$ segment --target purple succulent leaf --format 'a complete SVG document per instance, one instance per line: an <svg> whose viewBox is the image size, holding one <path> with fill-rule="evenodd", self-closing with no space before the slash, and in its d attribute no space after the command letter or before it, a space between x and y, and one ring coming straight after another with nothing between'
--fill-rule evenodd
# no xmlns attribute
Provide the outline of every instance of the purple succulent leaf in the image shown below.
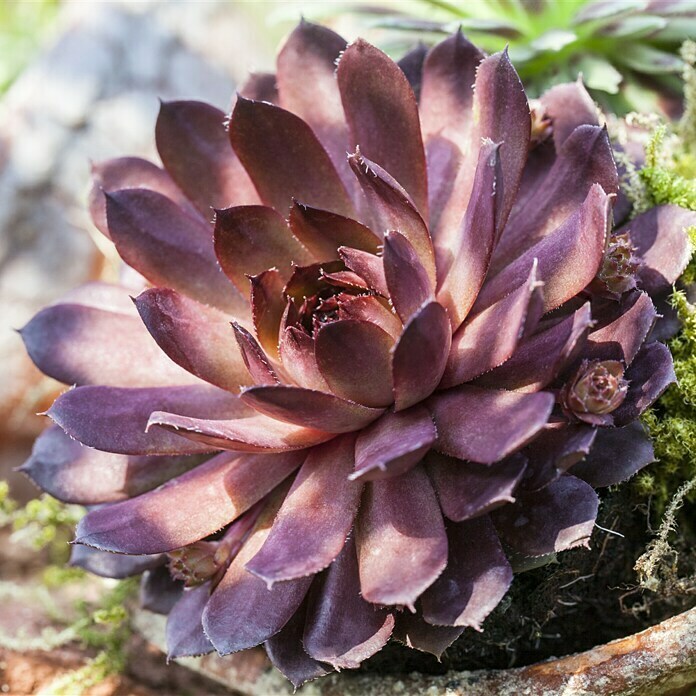
<svg viewBox="0 0 696 696"><path fill-rule="evenodd" d="M381 301L374 296L360 295L343 300L339 307L339 319L345 319L370 322L376 324L392 337L396 341L402 333L403 326L397 315L387 305L385 301Z"/></svg>
<svg viewBox="0 0 696 696"><path fill-rule="evenodd" d="M346 266L362 277L374 291L386 297L390 296L386 281L382 259L375 255L361 250L345 247L339 248L339 255L345 261Z"/></svg>
<svg viewBox="0 0 696 696"><path fill-rule="evenodd" d="M359 150L354 154L349 156L349 163L370 206L374 219L372 229L382 238L390 231L396 230L409 241L426 273L433 291L436 283L435 257L431 238L424 218L407 192L389 172L367 158Z"/></svg>
<svg viewBox="0 0 696 696"><path fill-rule="evenodd" d="M513 572L502 548L494 527L489 517L484 517L457 523L450 522L447 526L449 550L448 566L440 577L426 591L421 599L422 616L428 623L438 626L466 626L481 630L480 624L500 602L512 583Z"/></svg>
<svg viewBox="0 0 696 696"><path fill-rule="evenodd" d="M696 213L674 205L661 205L637 216L616 232L620 233L628 232L631 243L635 246L642 263L638 270L638 286L652 295L669 290L684 270L691 256L691 249L685 228L696 225Z"/></svg>
<svg viewBox="0 0 696 696"><path fill-rule="evenodd" d="M337 272L327 273L324 276L324 280L334 287L352 290L364 291L369 289L367 282L360 276L354 272L349 270L335 271Z"/></svg>
<svg viewBox="0 0 696 696"><path fill-rule="evenodd" d="M315 345L314 338L301 329L290 325L282 333L279 346L280 356L284 370L297 385L308 389L326 392L331 392L318 367L315 355Z"/></svg>
<svg viewBox="0 0 696 696"><path fill-rule="evenodd" d="M293 685L297 689L304 683L328 674L330 670L324 665L311 658L306 651L302 641L305 626L306 606L306 601L279 632L267 640L265 644L266 653L273 664Z"/></svg>
<svg viewBox="0 0 696 696"><path fill-rule="evenodd" d="M520 454L513 455L491 466L462 461L431 451L426 458L427 469L439 498L443 513L449 519L455 522L459 522L486 514L492 510L515 500L513 494L527 467L527 458Z"/></svg>
<svg viewBox="0 0 696 696"><path fill-rule="evenodd" d="M447 138L455 145L461 153L466 153L470 142L469 133L472 126L471 110L474 96L473 86L476 78L477 67L486 55L467 40L459 29L454 34L438 44L430 50L424 63L420 112L421 125L426 146L430 138L445 133ZM446 182L433 181L430 176L431 185L440 186Z"/></svg>
<svg viewBox="0 0 696 696"><path fill-rule="evenodd" d="M419 41L417 45L405 53L397 62L397 64L406 77L413 91L417 101L420 100L424 62L428 52L428 47L423 43Z"/></svg>
<svg viewBox="0 0 696 696"><path fill-rule="evenodd" d="M281 321L286 309L286 304L283 295L284 282L281 273L276 269L270 269L250 277L251 289L251 304L253 324L257 338L264 351L274 359L279 356L279 345Z"/></svg>
<svg viewBox="0 0 696 696"><path fill-rule="evenodd" d="M282 422L260 414L251 416L247 414L240 418L229 420L190 417L168 412L157 411L152 413L148 421L147 429L156 428L202 445L194 451L217 449L254 453L278 453L307 448L324 442L332 438L335 434Z"/></svg>
<svg viewBox="0 0 696 696"><path fill-rule="evenodd" d="M524 168L517 196L509 218L515 218L519 210L522 210L529 200L538 195L539 188L546 178L556 159L556 154L552 140L548 139L539 144L531 150Z"/></svg>
<svg viewBox="0 0 696 696"><path fill-rule="evenodd" d="M543 432L526 448L525 453L528 459L528 469L520 485L520 491L534 491L542 488L558 478L565 472L589 453L597 435L597 429L584 424L570 424L565 427L550 429Z"/></svg>
<svg viewBox="0 0 696 696"><path fill-rule="evenodd" d="M185 591L169 613L166 628L167 659L176 659L182 657L197 656L213 652L214 648L204 631L202 623L202 614L210 596L211 588L209 582Z"/></svg>
<svg viewBox="0 0 696 696"><path fill-rule="evenodd" d="M247 99L267 102L273 104L279 104L279 98L276 73L264 72L250 72L248 76L240 86L237 93Z"/></svg>
<svg viewBox="0 0 696 696"><path fill-rule="evenodd" d="M517 209L510 219L493 256L490 272L497 273L504 269L526 250L538 244L558 229L567 225L569 219L583 203L599 187L608 194L615 194L618 190L618 176L606 130L597 126L584 125L577 127L563 145L553 165L533 195L529 196L525 206ZM605 246L598 244L597 249L603 251Z"/></svg>
<svg viewBox="0 0 696 696"><path fill-rule="evenodd" d="M353 181L345 157L349 144L348 132L335 74L337 60L346 47L346 40L328 28L302 20L286 40L277 57L277 76L280 106L292 112L304 120L312 129L328 153L348 190L352 190Z"/></svg>
<svg viewBox="0 0 696 696"><path fill-rule="evenodd" d="M169 287L203 303L213 305L243 320L248 314L248 303L220 271L214 252L209 225L202 220L187 216L182 209L161 194L143 189L126 189L106 194L107 218L110 234L122 259L154 285Z"/></svg>
<svg viewBox="0 0 696 696"><path fill-rule="evenodd" d="M413 606L416 600L436 579L445 568L447 560L447 539L443 521L435 493L423 467L418 466L401 475L387 479L369 482L366 486L356 526L356 538L360 571L360 583L363 599L376 604Z"/></svg>
<svg viewBox="0 0 696 696"><path fill-rule="evenodd" d="M594 279L604 258L605 241L610 227L611 213L611 197L598 185L593 185L582 205L551 233L542 239L484 284L472 311L481 311L509 293L510 289L518 286L524 282L534 259L538 259L538 277L544 284L544 310L549 311L558 307L578 294Z"/></svg>
<svg viewBox="0 0 696 696"><path fill-rule="evenodd" d="M390 405L393 400L393 386L391 372L391 350L394 344L392 337L378 325L365 321L350 320L346 319L328 323L321 327L315 338L315 355L319 369L333 393L342 398L357 402L371 408L365 411L366 415L371 410Z"/></svg>
<svg viewBox="0 0 696 696"><path fill-rule="evenodd" d="M352 480L375 480L399 475L414 467L424 456L436 439L437 433L429 412L420 404L406 410L395 412L389 411L376 421L359 433L355 446L355 469L351 474Z"/></svg>
<svg viewBox="0 0 696 696"><path fill-rule="evenodd" d="M362 483L350 481L349 476L354 466L354 436L344 436L314 448L310 451L276 517L269 535L260 550L246 565L246 569L263 579L271 588L275 582L290 580L316 574L331 564L341 551L355 518L362 489Z"/></svg>
<svg viewBox="0 0 696 696"><path fill-rule="evenodd" d="M501 144L500 153L502 188L496 206L495 223L498 236L504 227L516 196L528 154L531 126L530 111L526 96L518 75L505 51L490 56L481 61L477 68L472 113L476 115L468 137L464 160L452 185L452 192L439 220L435 237L439 248L457 249L462 209L471 196L475 173L474 162L477 158L482 138Z"/></svg>
<svg viewBox="0 0 696 696"><path fill-rule="evenodd" d="M534 262L527 280L518 288L505 297L475 316L469 318L453 336L452 345L440 387L445 388L468 382L501 365L513 355L520 341L535 329L540 317L536 308L543 303L543 285L537 281L536 261ZM486 350L481 350L481 346L485 346Z"/></svg>
<svg viewBox="0 0 696 696"><path fill-rule="evenodd" d="M240 204L253 204L258 202L258 195L250 179L230 146L225 129L225 113L205 103L193 101L172 101L161 104L155 132L158 151L165 168L179 187L184 192L206 220L210 219L211 209L224 207L233 202Z"/></svg>
<svg viewBox="0 0 696 696"><path fill-rule="evenodd" d="M181 415L196 418L215 418L236 417L249 415L249 409L235 396L221 390L207 386L196 386L137 388L132 389L101 386L84 386L69 390L60 396L46 414L71 437L90 447L119 454L152 455L192 454L210 451L210 447L194 443L164 431L147 432L149 415L158 410L171 410Z"/></svg>
<svg viewBox="0 0 696 696"><path fill-rule="evenodd" d="M64 433L60 427L54 425L44 430L34 443L31 456L19 469L44 491L63 502L86 505L114 502L151 490L171 478L184 473L200 463L200 457L185 457L130 456L103 452L84 446Z"/></svg>
<svg viewBox="0 0 696 696"><path fill-rule="evenodd" d="M553 129L553 141L557 152L561 150L564 144L576 128L583 125L599 126L599 110L580 79L578 81L556 85L543 94L540 100L547 116L551 120Z"/></svg>
<svg viewBox="0 0 696 696"><path fill-rule="evenodd" d="M359 146L368 158L390 173L408 193L423 217L427 219L428 210L426 161L421 136L417 101L406 77L396 64L383 53L363 40L358 39L347 47L339 61L336 75L347 122L349 127L352 146Z"/></svg>
<svg viewBox="0 0 696 696"><path fill-rule="evenodd" d="M376 419L383 413L383 409L368 407L331 394L304 388L286 385L252 387L244 390L241 396L242 401L264 415L283 422L320 430L329 433L338 433L351 432L364 427Z"/></svg>
<svg viewBox="0 0 696 696"><path fill-rule="evenodd" d="M463 627L433 626L425 621L421 613L412 613L405 611L397 616L395 629L392 637L412 649L432 654L439 660L445 650L457 640L465 630Z"/></svg>
<svg viewBox="0 0 696 696"><path fill-rule="evenodd" d="M247 294L249 290L249 276L259 274L267 269L277 268L283 279L287 281L291 276L293 262L301 265L311 263L312 257L294 236L283 217L272 208L264 206L237 206L221 210L217 210L215 214L214 247L217 258L223 271L241 293Z"/></svg>
<svg viewBox="0 0 696 696"><path fill-rule="evenodd" d="M615 426L624 426L637 418L658 399L669 386L677 381L671 353L665 344L654 342L646 345L638 352L632 364L624 375L629 384L628 392L622 404L613 413Z"/></svg>
<svg viewBox="0 0 696 696"><path fill-rule="evenodd" d="M181 597L183 592L183 583L172 579L167 566L162 565L144 573L141 579L139 591L139 603L140 607L152 612L164 615L168 615ZM110 554L124 559L129 557ZM89 548L87 547L75 547L79 548Z"/></svg>
<svg viewBox="0 0 696 696"><path fill-rule="evenodd" d="M81 568L97 576L115 579L122 579L137 575L162 565L164 557L160 555L143 556L128 556L101 551L81 545L71 546L69 565Z"/></svg>
<svg viewBox="0 0 696 696"><path fill-rule="evenodd" d="M212 594L203 613L203 626L205 633L221 655L225 655L256 646L264 642L280 631L285 626L302 604L313 578L309 576L274 584L273 589L268 589L265 581L246 570L246 564L256 555L267 539L284 493L279 490L269 502L251 534Z"/></svg>
<svg viewBox="0 0 696 696"><path fill-rule="evenodd" d="M292 232L302 245L309 250L313 257L322 261L330 261L338 258L338 248L344 246L355 248L374 254L378 252L380 243L378 238L369 228L350 218L317 208L313 208L295 200L290 211L289 222Z"/></svg>
<svg viewBox="0 0 696 696"><path fill-rule="evenodd" d="M395 410L400 411L420 402L431 394L439 383L444 372L451 344L451 329L446 310L438 303L433 301L427 303L409 320L393 349L392 366L393 374Z"/></svg>
<svg viewBox="0 0 696 696"><path fill-rule="evenodd" d="M628 479L644 467L655 461L653 446L649 436L640 421L633 421L624 427L601 429L598 433L595 444L586 458L572 466L570 473L583 480L594 488L599 488L618 484Z"/></svg>
<svg viewBox="0 0 696 696"><path fill-rule="evenodd" d="M328 154L308 124L289 111L265 102L249 100L239 96L234 107L229 123L229 136L234 150L244 166L265 204L284 214L295 198L309 205L351 217L355 214L352 201Z"/></svg>
<svg viewBox="0 0 696 696"><path fill-rule="evenodd" d="M484 464L491 464L500 460L524 446L546 425L555 401L553 394L542 392L528 394L489 389L468 385L464 385L438 393L430 398L427 403L438 431L438 439L434 447L438 451L451 456Z"/></svg>
<svg viewBox="0 0 696 696"><path fill-rule="evenodd" d="M75 543L87 545L101 550L129 554L153 554L174 550L202 539L219 530L242 514L300 466L305 455L296 452L265 456L265 462L259 461L259 456L245 456L225 452L183 475L172 480L155 490L119 503L90 511L78 524Z"/></svg>
<svg viewBox="0 0 696 696"><path fill-rule="evenodd" d="M537 392L549 385L577 356L584 345L588 334L593 324L589 301L575 312L551 327L541 331L521 342L515 352L509 360L476 380L476 384L481 386L502 388L526 392Z"/></svg>
<svg viewBox="0 0 696 696"><path fill-rule="evenodd" d="M487 140L480 147L475 176L468 206L455 239L437 237L437 256L439 276L442 281L438 291L438 299L448 310L453 331L460 326L473 306L486 276L497 237L496 212L499 205L496 196L496 188L501 186L499 166L499 145Z"/></svg>
<svg viewBox="0 0 696 696"><path fill-rule="evenodd" d="M140 294L134 301L143 322L161 350L175 363L193 375L225 390L236 393L239 387L252 383L240 351L234 349L234 336L228 315L167 288L151 288ZM132 369L133 364L142 364L151 370L152 362L145 354L131 360L128 369Z"/></svg>
<svg viewBox="0 0 696 696"><path fill-rule="evenodd" d="M526 556L539 556L587 544L593 530L599 503L596 493L590 486L576 477L567 474L538 491L520 495L514 504L507 505L494 512L492 516L501 539L515 551Z"/></svg>
<svg viewBox="0 0 696 696"><path fill-rule="evenodd" d="M616 307L615 316L610 316L608 322L602 321L600 326L589 333L587 342L581 353L583 358L603 360L619 360L626 365L630 365L653 328L655 324L658 314L649 295L643 292L632 292L622 298L620 304Z"/></svg>
<svg viewBox="0 0 696 696"><path fill-rule="evenodd" d="M234 321L232 327L247 374L247 378L241 383L237 382L237 388L250 384L263 385L277 385L280 381L268 358L261 347L251 333Z"/></svg>
<svg viewBox="0 0 696 696"><path fill-rule="evenodd" d="M201 384L198 379L167 359L148 334L138 317L130 312L91 306L75 302L64 301L42 309L19 332L31 359L43 373L66 384L80 385L97 383L110 386L129 387L155 387L176 384Z"/></svg>
<svg viewBox="0 0 696 696"><path fill-rule="evenodd" d="M350 536L338 557L312 587L308 599L308 610L303 641L306 650L312 658L330 664L337 669L354 669L385 646L394 628L394 616L385 609L376 607L361 597L358 561L355 542Z"/></svg>
<svg viewBox="0 0 696 696"><path fill-rule="evenodd" d="M407 238L398 232L391 231L385 235L383 257L384 271L390 299L402 321L406 323L428 300L433 298L433 287L427 272L421 263L417 253Z"/></svg>
<svg viewBox="0 0 696 696"><path fill-rule="evenodd" d="M95 225L105 236L109 237L106 215L106 200L104 194L128 188L149 189L162 194L177 204L189 215L198 216L199 214L166 171L149 161L135 157L122 157L92 165L92 186L89 196L89 212Z"/></svg>

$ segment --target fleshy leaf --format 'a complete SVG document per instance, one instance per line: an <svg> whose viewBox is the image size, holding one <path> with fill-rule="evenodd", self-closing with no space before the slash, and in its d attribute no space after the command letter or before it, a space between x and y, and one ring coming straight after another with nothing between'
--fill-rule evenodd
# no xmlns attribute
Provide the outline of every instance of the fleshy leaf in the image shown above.
<svg viewBox="0 0 696 696"><path fill-rule="evenodd" d="M438 385L444 372L451 342L451 332L446 310L438 303L433 301L426 304L409 320L393 350L392 368L393 372L395 410L400 411L421 401L429 396Z"/></svg>
<svg viewBox="0 0 696 696"><path fill-rule="evenodd" d="M553 394L544 392L529 394L485 389L469 385L463 385L437 394L429 399L427 405L433 416L438 432L438 439L434 447L444 454L480 463L491 464L500 460L527 444L546 424L555 401Z"/></svg>
<svg viewBox="0 0 696 696"><path fill-rule="evenodd" d="M344 436L312 449L297 476L275 519L270 533L260 551L247 563L246 568L272 586L276 582L289 580L315 574L327 567L341 552L357 511L362 485L347 479L354 466L354 437Z"/></svg>
<svg viewBox="0 0 696 696"><path fill-rule="evenodd" d="M420 461L436 439L437 433L429 412L423 406L417 405L407 410L385 413L382 417L359 433L355 447L355 471L351 473L351 479L372 480L391 477L408 471Z"/></svg>
<svg viewBox="0 0 696 696"><path fill-rule="evenodd" d="M210 227L202 220L188 216L174 203L160 194L142 189L127 189L107 194L107 218L110 234L122 259L155 285L172 288L194 299L230 312L241 320L248 311L247 303L237 290L220 271L213 249Z"/></svg>
<svg viewBox="0 0 696 696"><path fill-rule="evenodd" d="M366 601L377 604L413 606L419 595L436 580L445 567L447 559L447 540L443 521L437 499L423 467L416 467L399 476L378 481L369 482L366 487L356 527L356 534L362 595Z"/></svg>
<svg viewBox="0 0 696 696"><path fill-rule="evenodd" d="M223 389L236 393L239 387L251 383L245 364L234 342L234 335L227 315L206 305L199 303L172 290L161 288L152 288L141 293L134 301L143 322L158 345L173 361L192 374ZM133 363L145 363L151 370L151 364L146 356L139 356Z"/></svg>
<svg viewBox="0 0 696 696"><path fill-rule="evenodd" d="M323 261L330 261L338 258L338 247L345 246L360 249L373 254L377 253L379 245L379 240L369 228L354 220L325 210L311 207L300 202L294 201L290 212L289 223L295 237L307 248L314 258Z"/></svg>
<svg viewBox="0 0 696 696"><path fill-rule="evenodd" d="M318 332L315 339L315 353L319 369L332 391L338 396L374 408L387 406L393 401L390 352L393 345L393 338L377 325L366 321L338 320L324 325Z"/></svg>
<svg viewBox="0 0 696 696"><path fill-rule="evenodd" d="M311 257L293 235L283 217L273 209L265 206L238 206L216 211L215 216L214 245L218 261L225 274L235 285L240 293L248 294L249 288L249 277L271 268L276 267L285 281L291 276L291 263L304 264L311 262Z"/></svg>
<svg viewBox="0 0 696 696"><path fill-rule="evenodd" d="M393 615L368 603L360 595L360 581L355 542L351 536L347 541L338 557L325 572L310 592L307 618L303 642L306 650L314 659L330 664L338 669L354 669L385 646L395 625Z"/></svg>
<svg viewBox="0 0 696 696"><path fill-rule="evenodd" d="M294 198L306 204L351 217L354 213L353 204L329 156L308 124L290 112L268 103L248 100L238 97L229 122L229 136L234 149L252 180L264 203L284 215Z"/></svg>
<svg viewBox="0 0 696 696"><path fill-rule="evenodd" d="M196 656L213 652L213 645L205 634L202 624L202 613L209 598L211 589L209 583L200 586L184 592L180 599L170 612L167 622L166 631L166 638L168 658L173 659L181 657Z"/></svg>
<svg viewBox="0 0 696 696"><path fill-rule="evenodd" d="M105 578L120 579L138 575L145 571L158 567L163 563L164 557L160 555L144 556L129 556L104 552L85 546L76 545L71 548L69 566L79 567L91 573Z"/></svg>
<svg viewBox="0 0 696 696"><path fill-rule="evenodd" d="M509 360L499 367L477 379L477 385L503 388L525 392L535 392L548 386L564 368L572 362L583 347L589 331L593 324L589 301L565 319L523 341Z"/></svg>
<svg viewBox="0 0 696 696"><path fill-rule="evenodd" d="M369 407L330 394L299 387L279 385L253 387L246 389L241 396L242 401L261 413L284 422L334 433L350 432L364 427L380 416L383 410Z"/></svg>
<svg viewBox="0 0 696 696"><path fill-rule="evenodd" d="M444 515L455 523L485 514L507 503L514 502L514 492L526 469L526 458L521 454L514 455L492 466L487 466L455 459L436 452L429 452L426 459L427 469L439 498Z"/></svg>
<svg viewBox="0 0 696 696"><path fill-rule="evenodd" d="M44 374L70 385L99 384L123 387L153 387L177 384L200 383L197 379L167 359L146 331L138 317L128 312L63 301L41 310L20 332L26 348L33 361ZM122 293L127 298L125 288Z"/></svg>
<svg viewBox="0 0 696 696"><path fill-rule="evenodd" d="M258 196L249 178L229 145L225 130L225 113L205 103L194 101L162 102L155 130L158 151L166 169L180 188L196 206L206 220L210 219L212 208L220 208L233 204L249 204L258 202Z"/></svg>
<svg viewBox="0 0 696 696"><path fill-rule="evenodd" d="M196 456L167 457L122 455L103 452L84 446L64 433L58 426L51 426L42 432L35 442L31 456L19 469L43 490L62 502L86 505L114 502L146 492L198 465L201 460Z"/></svg>
<svg viewBox="0 0 696 696"><path fill-rule="evenodd" d="M297 689L304 683L330 673L326 667L309 656L304 647L302 640L305 624L306 609L304 603L280 631L265 642L266 653L273 664Z"/></svg>
<svg viewBox="0 0 696 696"><path fill-rule="evenodd" d="M641 469L655 460L653 447L649 436L640 421L635 421L624 427L601 429L597 436L595 444L587 457L572 467L570 472L595 488L618 484L628 479Z"/></svg>
<svg viewBox="0 0 696 696"><path fill-rule="evenodd" d="M131 389L96 386L83 386L67 391L56 400L47 413L69 436L91 447L109 452L124 454L190 454L211 451L210 447L194 443L166 431L146 432L150 415L159 409L173 410L183 417L206 418L219 418L248 415L249 411L235 396L213 387L197 386L146 388Z"/></svg>
<svg viewBox="0 0 696 696"><path fill-rule="evenodd" d="M450 522L447 526L449 553L448 565L444 572L424 594L421 600L423 617L429 623L440 626L469 626L479 630L481 623L502 599L512 583L513 573L489 516L458 523Z"/></svg>
<svg viewBox="0 0 696 696"><path fill-rule="evenodd" d="M465 322L454 335L445 371L440 386L444 388L470 381L486 372L499 366L512 356L524 335L533 332L540 317L539 309L543 304L543 286L536 278L536 262L534 262L528 278L523 284L504 298Z"/></svg>
<svg viewBox="0 0 696 696"><path fill-rule="evenodd" d="M345 154L348 147L348 133L335 74L335 63L346 46L346 40L328 28L302 20L285 42L277 57L277 75L280 105L303 119L312 129L327 151L343 180L348 186L350 173L346 165Z"/></svg>
<svg viewBox="0 0 696 696"><path fill-rule="evenodd" d="M396 64L383 53L362 39L357 39L343 53L337 67L337 78L342 101L352 140L351 145L359 145L366 156L390 173L409 194L423 216L427 217L427 180L425 156L421 136L417 102L408 81Z"/></svg>
<svg viewBox="0 0 696 696"><path fill-rule="evenodd" d="M503 541L516 551L527 556L538 556L571 548L581 545L587 546L595 523L599 501L593 489L582 480L567 474L538 491L518 496L516 503L504 506L493 513L494 523Z"/></svg>
<svg viewBox="0 0 696 696"><path fill-rule="evenodd" d="M282 498L282 491L278 491L269 503L259 519L256 526L213 593L203 613L203 626L206 634L221 655L225 655L256 646L272 637L282 629L301 606L313 577L305 577L275 584L270 591L263 580L246 570L246 565L265 543Z"/></svg>
<svg viewBox="0 0 696 696"><path fill-rule="evenodd" d="M259 500L298 467L303 459L302 453L257 456L239 455L225 452L155 490L125 501L93 510L80 521L76 533L76 542L106 551L131 554L155 554L173 550L200 540L224 527Z"/></svg>

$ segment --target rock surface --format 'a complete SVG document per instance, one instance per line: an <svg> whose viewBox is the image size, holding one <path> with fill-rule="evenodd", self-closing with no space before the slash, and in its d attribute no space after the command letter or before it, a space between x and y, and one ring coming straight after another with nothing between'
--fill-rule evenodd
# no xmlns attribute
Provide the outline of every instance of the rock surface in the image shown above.
<svg viewBox="0 0 696 696"><path fill-rule="evenodd" d="M417 674L398 676L383 676L345 672L332 675L306 685L297 692L303 696L385 696L395 694L414 696L562 696L662 696L690 693L688 688L696 686L696 607L647 630L576 655L511 670L468 672L450 672L442 676L429 676ZM232 686L247 696L279 696L293 693L292 687L270 664L261 650L257 649L223 658L212 655L199 658L188 658L179 662L213 679ZM136 615L136 626L145 637L156 645L163 646L165 618L143 611Z"/></svg>

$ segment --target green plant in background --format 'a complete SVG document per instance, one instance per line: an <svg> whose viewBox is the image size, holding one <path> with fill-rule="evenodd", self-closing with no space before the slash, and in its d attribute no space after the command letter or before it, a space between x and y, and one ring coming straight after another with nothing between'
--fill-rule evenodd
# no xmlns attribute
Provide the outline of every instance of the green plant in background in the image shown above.
<svg viewBox="0 0 696 696"><path fill-rule="evenodd" d="M379 7L361 6L356 11L365 13L372 25L416 34L422 40L436 39L438 35L451 33L460 27L473 42L490 52L502 50L506 45L529 95L537 96L550 85L570 81L582 72L585 84L604 108L619 114L634 110L653 111L662 97L677 97L681 90L679 76L684 64L678 53L680 44L696 34L696 0L408 0Z"/></svg>
<svg viewBox="0 0 696 696"><path fill-rule="evenodd" d="M124 672L127 658L126 649L131 632L128 602L137 593L138 579L132 578L114 583L96 599L90 601L78 600L72 610L60 605L55 590L78 583L80 588L87 583L94 583L93 578L80 568L64 567L69 551L68 540L72 538L74 527L84 513L84 508L76 505L67 505L45 494L28 502L23 508L10 497L8 483L0 480L0 527L12 528L11 541L36 550L46 550L51 563L44 568L39 582L18 583L6 580L0 581L0 599L27 603L39 607L53 625L43 629L39 635L29 636L21 634L14 636L0 635L0 646L15 651L49 651L70 643L76 643L94 654L83 666L55 680L43 691L54 696L78 696L110 676Z"/></svg>
<svg viewBox="0 0 696 696"><path fill-rule="evenodd" d="M57 13L60 0L0 0L0 66L0 94L4 93L35 52L49 29Z"/></svg>

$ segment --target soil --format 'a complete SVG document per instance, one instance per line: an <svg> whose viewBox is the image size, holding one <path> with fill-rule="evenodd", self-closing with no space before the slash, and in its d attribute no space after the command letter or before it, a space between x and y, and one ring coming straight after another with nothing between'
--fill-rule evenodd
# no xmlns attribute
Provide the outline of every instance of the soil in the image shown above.
<svg viewBox="0 0 696 696"><path fill-rule="evenodd" d="M630 486L625 486L604 495L590 549L579 548L559 555L558 562L516 575L512 588L504 600L484 623L482 633L469 629L444 653L440 662L433 656L417 652L393 642L363 665L362 670L387 674L417 672L442 675L449 670L500 669L529 665L549 658L572 654L618 638L634 634L696 605L696 586L662 588L660 593L647 592L638 587L634 564L654 536L649 529L646 506L637 504L631 496ZM679 559L673 569L675 577L696 577L696 534L684 524L675 545ZM679 519L688 520L693 512L684 508Z"/></svg>

